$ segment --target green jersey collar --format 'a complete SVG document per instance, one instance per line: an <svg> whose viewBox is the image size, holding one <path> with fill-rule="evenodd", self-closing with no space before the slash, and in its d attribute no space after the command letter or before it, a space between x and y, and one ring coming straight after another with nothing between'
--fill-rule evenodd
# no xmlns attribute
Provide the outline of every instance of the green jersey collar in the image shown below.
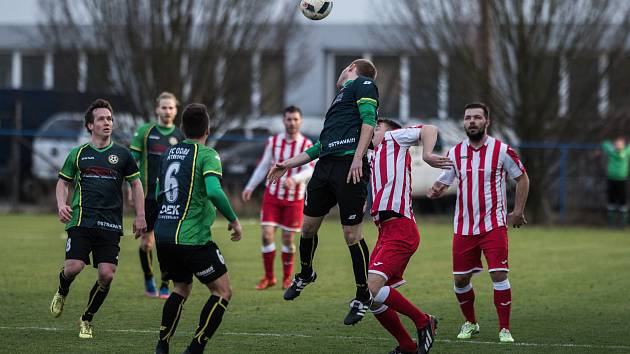
<svg viewBox="0 0 630 354"><path fill-rule="evenodd" d="M89 146L98 152L103 152L107 150L113 146L113 140L110 140L110 144L107 146L103 148L98 148L95 146L90 142Z"/></svg>
<svg viewBox="0 0 630 354"><path fill-rule="evenodd" d="M161 133L159 134L166 135L170 134L175 130L176 126L174 125L173 125L169 127L159 125L159 123L155 125L156 129Z"/></svg>
<svg viewBox="0 0 630 354"><path fill-rule="evenodd" d="M343 83L342 88L344 88L351 84L354 80L350 79Z"/></svg>

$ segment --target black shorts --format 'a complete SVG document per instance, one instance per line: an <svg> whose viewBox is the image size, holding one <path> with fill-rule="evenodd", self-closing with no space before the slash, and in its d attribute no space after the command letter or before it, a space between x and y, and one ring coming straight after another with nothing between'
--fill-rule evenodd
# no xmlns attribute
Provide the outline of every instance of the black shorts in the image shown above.
<svg viewBox="0 0 630 354"><path fill-rule="evenodd" d="M307 186L307 191L305 199L304 214L311 217L320 217L326 215L334 205L339 204L341 224L348 226L361 224L366 206L367 191L370 175L370 169L367 158L363 157L363 176L358 183L347 183L347 178L353 159L352 155L339 157L327 156L322 158L317 162L312 176Z"/></svg>
<svg viewBox="0 0 630 354"><path fill-rule="evenodd" d="M73 227L67 230L68 237L65 250L66 254L65 259L81 260L86 264L90 264L90 253L92 253L93 267L97 268L98 264L105 263L118 264L118 257L120 249L119 244L121 235L117 232L93 228L77 227Z"/></svg>
<svg viewBox="0 0 630 354"><path fill-rule="evenodd" d="M203 246L180 245L170 244L157 244L157 254L160 267L166 274L165 278L177 282L189 284L192 283L192 276L195 275L199 281L205 284L210 283L226 273L227 269L224 259L217 246L213 241L208 244Z"/></svg>
<svg viewBox="0 0 630 354"><path fill-rule="evenodd" d="M145 218L147 226L146 233L150 232L154 230L154 226L156 222L158 214L158 210L159 206L156 200L147 198L146 197L144 201L145 211Z"/></svg>
<svg viewBox="0 0 630 354"><path fill-rule="evenodd" d="M627 181L614 180L608 179L608 203L623 206L626 204L626 187Z"/></svg>

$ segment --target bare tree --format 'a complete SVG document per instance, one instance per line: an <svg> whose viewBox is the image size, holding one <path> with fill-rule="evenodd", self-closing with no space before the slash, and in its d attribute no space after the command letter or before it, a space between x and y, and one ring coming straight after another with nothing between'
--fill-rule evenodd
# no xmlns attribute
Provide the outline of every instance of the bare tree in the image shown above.
<svg viewBox="0 0 630 354"><path fill-rule="evenodd" d="M458 76L448 82L456 82L460 90L449 90L459 102L484 101L491 106L493 129L511 128L522 142L593 141L593 137L599 138L603 132L604 122L611 123L613 110L600 104L602 86L626 50L630 26L628 5L612 0L402 0L401 6L389 7L389 18L402 26L396 37L396 45L405 47L414 52L447 58L450 76L456 71ZM549 197L558 195L550 192L558 169L557 152L550 150L533 150L523 149L521 153L527 164L532 186L529 205L532 213L542 220L549 215ZM449 112L452 117L459 117L462 112Z"/></svg>
<svg viewBox="0 0 630 354"><path fill-rule="evenodd" d="M40 28L48 44L55 49L74 49L85 52L96 50L105 51L111 68L110 79L106 85L129 100L133 108L147 119L153 115L154 99L160 91L172 91L185 102L204 102L218 119L215 128L222 126L230 119L247 119L251 112L252 55L257 55L259 65L276 66L270 70L274 73L263 77L264 84L276 88L283 88L284 78L282 67L293 69L284 61L283 51L289 38L297 33L294 24L296 11L294 2L283 0L272 2L264 0L40 0L40 6L46 17Z"/></svg>

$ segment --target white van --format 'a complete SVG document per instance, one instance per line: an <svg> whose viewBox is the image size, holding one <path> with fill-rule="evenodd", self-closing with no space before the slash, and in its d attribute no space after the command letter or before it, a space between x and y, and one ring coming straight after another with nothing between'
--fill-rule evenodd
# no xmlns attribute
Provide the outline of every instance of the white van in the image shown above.
<svg viewBox="0 0 630 354"><path fill-rule="evenodd" d="M44 180L56 180L65 160L72 148L89 141L90 137L84 125L84 112L58 112L47 118L38 131L33 141L32 172L34 177ZM114 118L114 131L112 137L114 141L124 146L128 146L133 135L134 130L142 120L127 113L115 113Z"/></svg>

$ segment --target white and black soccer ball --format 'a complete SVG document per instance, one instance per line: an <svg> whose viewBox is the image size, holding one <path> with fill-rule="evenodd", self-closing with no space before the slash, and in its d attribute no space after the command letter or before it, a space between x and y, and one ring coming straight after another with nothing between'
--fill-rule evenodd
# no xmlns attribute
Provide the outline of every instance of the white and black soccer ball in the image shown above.
<svg viewBox="0 0 630 354"><path fill-rule="evenodd" d="M333 0L300 0L300 9L304 16L312 20L320 20L328 16L332 10L333 4Z"/></svg>

